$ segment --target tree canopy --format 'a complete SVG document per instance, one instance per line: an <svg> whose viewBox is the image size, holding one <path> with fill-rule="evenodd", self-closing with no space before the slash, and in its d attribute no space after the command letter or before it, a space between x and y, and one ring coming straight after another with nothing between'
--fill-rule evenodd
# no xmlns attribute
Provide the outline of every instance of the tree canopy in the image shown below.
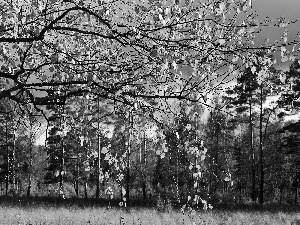
<svg viewBox="0 0 300 225"><path fill-rule="evenodd" d="M184 99L194 102L200 102L205 105L205 96L227 81L233 74L237 75L243 68L248 67L255 71L256 51L276 51L280 44L274 45L267 43L261 46L255 45L255 37L266 24L259 22L255 14L251 12L250 1L207 1L201 2L173 0L157 1L152 0L138 1L120 1L116 0L96 1L33 1L9 1L1 3L0 43L2 50L0 58L1 65L0 74L2 82L0 97L12 100L20 107L31 104L39 111L43 110L42 105L59 104L74 96L86 96L101 97L110 101L116 105L123 104L131 106L138 105L142 108L148 108L153 105L174 99ZM280 20L269 25L287 26L287 22ZM50 90L58 91L60 98L54 100ZM264 57L260 60L266 65L274 63ZM285 47L288 43L284 42L281 48L282 53L287 54Z"/></svg>

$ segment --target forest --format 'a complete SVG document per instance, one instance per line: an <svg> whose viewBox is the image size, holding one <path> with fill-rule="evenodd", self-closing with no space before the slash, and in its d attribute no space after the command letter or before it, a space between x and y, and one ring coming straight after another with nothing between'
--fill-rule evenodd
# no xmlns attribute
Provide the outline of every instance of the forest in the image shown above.
<svg viewBox="0 0 300 225"><path fill-rule="evenodd" d="M299 204L300 173L299 135L300 77L299 36L289 33L289 28L297 21L289 21L282 17L260 21L252 8L252 0L201 1L163 0L126 1L112 0L87 1L73 0L19 1L3 1L0 5L0 195L15 198L22 196L49 197L65 199L79 198L86 199L116 199L120 207L127 207L133 200L155 201L163 207L176 202L182 209L190 207L207 210L213 209L215 205L226 203L240 204L253 203ZM281 33L281 38L273 42L268 39L262 41L261 32L268 27L278 29ZM44 136L43 144L36 142Z"/></svg>

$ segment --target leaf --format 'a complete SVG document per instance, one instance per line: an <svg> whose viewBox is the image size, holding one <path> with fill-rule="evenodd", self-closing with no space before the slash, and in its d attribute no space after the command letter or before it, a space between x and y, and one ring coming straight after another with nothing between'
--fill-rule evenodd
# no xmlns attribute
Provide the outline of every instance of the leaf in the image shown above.
<svg viewBox="0 0 300 225"><path fill-rule="evenodd" d="M200 159L201 161L205 160L206 156L205 155L201 155Z"/></svg>
<svg viewBox="0 0 300 225"><path fill-rule="evenodd" d="M290 61L294 61L296 58L296 56L292 55L290 55L289 59Z"/></svg>
<svg viewBox="0 0 300 225"><path fill-rule="evenodd" d="M224 45L226 42L226 40L224 39L219 39L219 43L220 45Z"/></svg>
<svg viewBox="0 0 300 225"><path fill-rule="evenodd" d="M101 150L101 153L106 154L108 151L107 147L103 147Z"/></svg>
<svg viewBox="0 0 300 225"><path fill-rule="evenodd" d="M286 54L287 50L283 45L281 48L281 57L282 57Z"/></svg>
<svg viewBox="0 0 300 225"><path fill-rule="evenodd" d="M280 17L278 20L278 23L279 27L283 28L287 27L288 23L288 22L284 17Z"/></svg>
<svg viewBox="0 0 300 225"><path fill-rule="evenodd" d="M178 67L175 61L173 61L172 66L175 71L177 71Z"/></svg>
<svg viewBox="0 0 300 225"><path fill-rule="evenodd" d="M263 75L262 71L259 71L257 78L257 81L258 85L261 85L263 80Z"/></svg>
<svg viewBox="0 0 300 225"><path fill-rule="evenodd" d="M189 132L191 129L191 125L189 124L187 124L186 128Z"/></svg>
<svg viewBox="0 0 300 225"><path fill-rule="evenodd" d="M204 142L205 141L201 140L200 145L200 147L203 147L204 146Z"/></svg>
<svg viewBox="0 0 300 225"><path fill-rule="evenodd" d="M87 75L87 81L93 81L93 73L92 75L91 73Z"/></svg>
<svg viewBox="0 0 300 225"><path fill-rule="evenodd" d="M42 78L42 80L46 81L48 77L46 76L48 75L43 74L41 78Z"/></svg>
<svg viewBox="0 0 300 225"><path fill-rule="evenodd" d="M194 183L194 188L197 188L198 184L196 180Z"/></svg>
<svg viewBox="0 0 300 225"><path fill-rule="evenodd" d="M49 70L50 72L54 72L55 68L54 70L54 67L50 67Z"/></svg>
<svg viewBox="0 0 300 225"><path fill-rule="evenodd" d="M188 147L189 143L189 141L185 141L184 144L186 149Z"/></svg>
<svg viewBox="0 0 300 225"><path fill-rule="evenodd" d="M289 60L288 56L283 56L281 59L282 64L283 63Z"/></svg>
<svg viewBox="0 0 300 225"><path fill-rule="evenodd" d="M170 11L169 7L168 6L165 10L165 15L168 15Z"/></svg>
<svg viewBox="0 0 300 225"><path fill-rule="evenodd" d="M242 35L245 33L245 28L243 27L239 29L237 33L237 34L241 36Z"/></svg>
<svg viewBox="0 0 300 225"><path fill-rule="evenodd" d="M108 161L109 159L110 161L111 156L112 155L108 153L107 155L106 153L104 160Z"/></svg>
<svg viewBox="0 0 300 225"><path fill-rule="evenodd" d="M164 19L162 15L160 13L159 15L159 19L162 21L164 21Z"/></svg>
<svg viewBox="0 0 300 225"><path fill-rule="evenodd" d="M50 57L52 61L53 62L57 62L58 60L58 56L56 55L51 55L51 57Z"/></svg>
<svg viewBox="0 0 300 225"><path fill-rule="evenodd" d="M240 56L234 55L232 59L232 61L233 63L238 61L239 57Z"/></svg>
<svg viewBox="0 0 300 225"><path fill-rule="evenodd" d="M198 173L198 177L201 178L202 176L202 174L200 170Z"/></svg>
<svg viewBox="0 0 300 225"><path fill-rule="evenodd" d="M225 8L225 3L223 2L222 1L219 5L220 8L223 12Z"/></svg>
<svg viewBox="0 0 300 225"><path fill-rule="evenodd" d="M124 187L122 187L122 195L125 196L126 195L126 191ZM126 200L127 199L123 200L126 201Z"/></svg>
<svg viewBox="0 0 300 225"><path fill-rule="evenodd" d="M283 83L285 83L286 78L286 74L285 73L281 73L280 76L280 81Z"/></svg>

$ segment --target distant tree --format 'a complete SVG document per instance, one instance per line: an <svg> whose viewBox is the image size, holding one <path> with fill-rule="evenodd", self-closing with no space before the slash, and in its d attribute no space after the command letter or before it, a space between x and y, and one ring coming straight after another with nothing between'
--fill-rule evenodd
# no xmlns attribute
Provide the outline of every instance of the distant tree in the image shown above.
<svg viewBox="0 0 300 225"><path fill-rule="evenodd" d="M295 59L290 66L288 71L280 74L281 81L284 85L282 89L281 94L279 101L280 106L283 110L278 116L281 118L287 115L293 115L299 113L299 101L300 93L299 89L300 85L299 74L300 67L299 60ZM298 134L300 131L300 125L299 121L295 121L284 125L281 129L278 129L279 133L283 133L281 140L281 148L283 148L283 152L289 157L285 157L288 159L287 163L290 164L290 171L293 171L292 186L295 191L295 196L294 200L296 204L298 200L299 172L298 166L299 162L299 157L297 149L299 145Z"/></svg>
<svg viewBox="0 0 300 225"><path fill-rule="evenodd" d="M65 102L61 102L64 104L59 105L55 105L50 108L53 113L49 118L50 126L47 130L46 149L48 156L47 160L48 160L47 172L45 176L45 183L59 183L59 195L64 198L64 193L63 186L64 180L66 173L65 156L66 157L73 152L65 152L65 137L67 134L67 126L66 119ZM65 93L53 91L51 94L53 98L57 98L61 101L65 101L63 97Z"/></svg>
<svg viewBox="0 0 300 225"><path fill-rule="evenodd" d="M249 121L248 119L250 134L250 141L251 175L252 186L251 189L251 195L252 201L256 201L256 175L255 168L256 168L254 144L254 117L257 116L259 120L259 156L260 160L259 163L260 167L259 172L260 181L259 185L260 189L260 203L263 203L264 170L263 166L264 162L263 149L264 137L266 134L270 116L273 114L277 106L269 105L271 106L265 106L262 104L266 101L267 97L276 95L279 92L273 87L279 82L278 73L272 66L272 63L274 59L272 55L270 56L263 52L257 54L257 60L254 62L252 67L248 67L237 80L237 85L232 90L228 90L229 97L225 97L230 101L227 107L234 107L237 113L249 112ZM244 118L240 116L239 122L244 122ZM260 112L255 111L258 106ZM264 130L263 128L263 124L265 124Z"/></svg>
<svg viewBox="0 0 300 225"><path fill-rule="evenodd" d="M215 201L216 199L216 191L223 191L224 195L227 190L227 186L232 182L233 169L233 165L231 163L233 159L232 150L234 144L230 141L235 139L233 131L234 131L235 125L230 119L230 115L226 112L223 111L224 106L226 103L221 97L217 96L212 96L212 105L216 108L210 111L206 125L204 137L207 149L208 160L207 164L209 176L208 182L209 192Z"/></svg>
<svg viewBox="0 0 300 225"><path fill-rule="evenodd" d="M256 201L256 193L255 188L256 190L255 159L254 142L253 133L254 133L253 129L254 114L255 116L254 109L254 105L258 103L258 99L255 96L255 92L258 88L257 77L253 72L252 74L251 68L247 68L237 80L237 85L231 90L226 91L229 95L233 95L237 94L237 97L229 97L231 103L227 107L231 106L232 107L234 106L237 113L241 113L249 110L249 119L250 141L249 140L250 146L250 153L249 153L251 160L251 181L252 185L251 190L251 195L252 201Z"/></svg>

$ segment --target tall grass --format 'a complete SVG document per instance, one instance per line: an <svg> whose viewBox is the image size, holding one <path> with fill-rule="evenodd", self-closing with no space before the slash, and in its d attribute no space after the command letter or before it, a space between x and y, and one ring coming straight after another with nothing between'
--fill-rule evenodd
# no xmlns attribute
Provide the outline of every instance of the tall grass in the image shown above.
<svg viewBox="0 0 300 225"><path fill-rule="evenodd" d="M102 199L98 201L94 200L71 199L37 198L21 198L17 199L9 198L0 198L0 224L6 225L13 224L37 224L41 225L60 224L66 225L71 224L75 225L90 224L143 225L178 224L182 225L205 224L217 225L226 224L235 225L245 224L250 225L270 224L275 225L290 224L296 219L300 219L300 214L297 208L290 208L287 206L282 207L268 206L261 208L257 206L220 206L210 211L202 211L191 213L183 213L175 209L169 209L168 211L158 210L155 206L148 203L148 207L141 207L140 202L131 203L131 207L126 209L119 207L113 202L111 208L107 208L106 200Z"/></svg>

